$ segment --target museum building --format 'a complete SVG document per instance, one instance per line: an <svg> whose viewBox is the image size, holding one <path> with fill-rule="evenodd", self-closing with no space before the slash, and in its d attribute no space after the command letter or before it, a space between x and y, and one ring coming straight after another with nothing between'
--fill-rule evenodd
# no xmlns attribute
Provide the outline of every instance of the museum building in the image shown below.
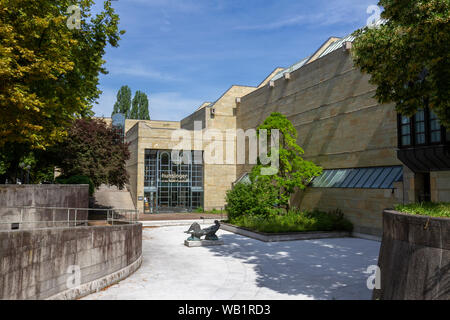
<svg viewBox="0 0 450 320"><path fill-rule="evenodd" d="M305 150L304 159L313 161L324 169L322 176L316 178L307 190L299 192L291 199L292 204L303 209L340 210L353 222L355 234L380 236L382 231L382 213L384 208L392 208L395 204L429 200L438 202L450 200L450 131L441 126L436 116L426 105L412 118L398 116L393 104L379 104L374 98L376 88L368 82L369 77L354 66L351 54L353 37L329 38L316 52L288 68L277 68L256 87L233 85L216 102L205 102L189 116L179 121L150 121L125 120L124 135L132 155L126 166L131 179L128 187L137 210L147 213L191 211L200 207L207 210L224 208L226 192L237 182L246 178L252 167L250 163L236 164L236 137L228 134L226 130L255 129L273 112L279 112L287 116L298 131L298 144ZM222 163L208 163L203 160L211 145L218 142L225 149L218 155L224 158ZM172 151L178 148L193 161L187 163L174 162ZM181 131L190 136L189 145L179 148L179 140L173 138ZM234 161L225 160L226 151L233 150ZM206 138L212 128L215 134Z"/></svg>

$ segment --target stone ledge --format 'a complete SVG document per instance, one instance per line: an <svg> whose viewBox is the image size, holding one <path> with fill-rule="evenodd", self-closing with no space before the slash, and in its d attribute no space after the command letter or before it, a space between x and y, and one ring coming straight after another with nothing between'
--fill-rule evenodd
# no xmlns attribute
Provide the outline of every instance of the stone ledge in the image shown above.
<svg viewBox="0 0 450 320"><path fill-rule="evenodd" d="M75 288L70 289L52 296L45 300L73 300L81 298L88 295L92 293L98 292L102 289L109 286L114 284L126 278L135 272L141 266L142 262L142 254L136 261L124 268L118 271L111 274L95 280L83 284Z"/></svg>
<svg viewBox="0 0 450 320"><path fill-rule="evenodd" d="M285 233L272 234L253 231L232 225L231 224L221 223L221 229L237 234L249 237L258 240L265 242L291 241L300 240L322 239L327 238L335 238L350 237L350 233L345 231L329 232L307 232Z"/></svg>
<svg viewBox="0 0 450 320"><path fill-rule="evenodd" d="M158 220L150 221L140 221L140 222L143 226L144 227L160 227L181 226L189 226L196 222L202 225L210 224L214 224L214 221L219 219L197 219L193 220L166 220L156 221Z"/></svg>
<svg viewBox="0 0 450 320"><path fill-rule="evenodd" d="M210 240L192 241L185 240L184 244L188 247L196 247L215 246L222 245L225 243L221 240L218 240L214 241Z"/></svg>

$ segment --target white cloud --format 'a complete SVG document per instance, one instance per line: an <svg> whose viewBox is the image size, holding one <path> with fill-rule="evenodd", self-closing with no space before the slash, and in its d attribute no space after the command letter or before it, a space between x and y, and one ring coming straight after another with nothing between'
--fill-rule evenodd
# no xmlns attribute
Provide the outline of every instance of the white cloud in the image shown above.
<svg viewBox="0 0 450 320"><path fill-rule="evenodd" d="M115 60L109 60L105 68L109 71L109 75L114 77L121 76L127 76L136 77L155 80L162 81L182 81L178 77L155 70L141 62L135 62L125 61L123 62Z"/></svg>

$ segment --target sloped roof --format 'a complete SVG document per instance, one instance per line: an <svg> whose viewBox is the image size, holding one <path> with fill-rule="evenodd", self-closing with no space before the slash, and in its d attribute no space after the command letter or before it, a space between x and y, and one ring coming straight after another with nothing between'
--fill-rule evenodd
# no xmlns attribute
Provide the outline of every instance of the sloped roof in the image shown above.
<svg viewBox="0 0 450 320"><path fill-rule="evenodd" d="M213 103L210 102L205 102L200 106L198 107L197 111L209 106Z"/></svg>
<svg viewBox="0 0 450 320"><path fill-rule="evenodd" d="M331 37L326 41L322 45L316 52L312 55L277 73L271 80L274 81L283 77L284 73L289 73L297 70L301 68L305 65L310 63L331 53L337 50L342 47L345 42L353 42L356 38L351 34L343 38ZM388 21L385 19L379 19L375 21L372 27L377 28L386 23Z"/></svg>
<svg viewBox="0 0 450 320"><path fill-rule="evenodd" d="M355 39L355 37L351 35L349 35L345 37L338 40L337 40L331 44L320 54L318 58L324 57L325 56L337 50L342 47L345 42L353 42Z"/></svg>
<svg viewBox="0 0 450 320"><path fill-rule="evenodd" d="M319 48L314 54L308 57L303 59L291 66L281 71L274 76L271 80L274 81L283 77L284 74L293 72L314 61L327 55L342 47L343 44L348 41L353 42L356 37L349 35L343 38L331 37L323 44Z"/></svg>
<svg viewBox="0 0 450 320"><path fill-rule="evenodd" d="M282 78L285 73L290 73L301 68L302 67L307 63L310 57L306 57L308 58L303 59L295 64L291 66L288 68L284 69L275 75L271 80L274 81L278 79Z"/></svg>

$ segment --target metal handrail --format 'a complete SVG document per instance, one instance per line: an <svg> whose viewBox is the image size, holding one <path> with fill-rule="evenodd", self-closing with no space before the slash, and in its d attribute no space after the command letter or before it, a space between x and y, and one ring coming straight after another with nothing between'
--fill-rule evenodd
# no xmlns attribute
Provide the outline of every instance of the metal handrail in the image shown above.
<svg viewBox="0 0 450 320"><path fill-rule="evenodd" d="M139 219L139 211L134 209L113 209L91 208L52 207L15 206L11 206L9 207L1 207L0 210L17 210L17 212L9 216L7 220L0 220L0 225L10 224L13 225L25 225L23 224L38 225L34 228L25 228L28 229L34 229L54 227L58 224L67 224L67 226L84 226L91 222L96 222L105 221L109 224L114 225L115 222L137 223ZM41 220L37 221L33 220L24 220L24 214L29 210L50 210L52 220ZM97 220L93 219L91 220L79 219L79 212L87 213L89 217L89 212L106 213L106 219ZM66 219L56 219L56 215L57 211L62 211L63 214L67 213ZM46 227L39 227L39 224L46 224Z"/></svg>

